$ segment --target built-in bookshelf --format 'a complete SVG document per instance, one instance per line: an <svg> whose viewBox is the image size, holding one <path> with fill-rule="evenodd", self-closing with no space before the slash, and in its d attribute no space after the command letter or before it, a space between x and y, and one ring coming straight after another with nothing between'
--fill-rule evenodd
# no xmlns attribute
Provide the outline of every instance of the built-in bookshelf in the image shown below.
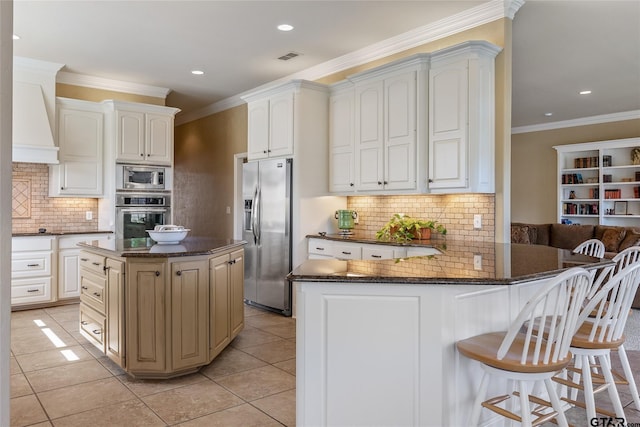
<svg viewBox="0 0 640 427"><path fill-rule="evenodd" d="M558 222L569 223L633 226L640 226L640 138L629 138L627 139L613 140L555 146L558 160Z"/></svg>

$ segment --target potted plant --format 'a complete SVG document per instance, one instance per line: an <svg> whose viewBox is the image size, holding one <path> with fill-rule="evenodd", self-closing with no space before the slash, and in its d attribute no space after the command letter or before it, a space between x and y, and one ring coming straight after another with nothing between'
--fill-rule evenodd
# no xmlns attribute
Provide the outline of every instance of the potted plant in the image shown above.
<svg viewBox="0 0 640 427"><path fill-rule="evenodd" d="M425 220L414 218L410 216L396 213L376 234L377 240L386 240L409 241L413 239L430 239L432 230L442 234L446 235L447 230L442 224L438 224L436 220Z"/></svg>

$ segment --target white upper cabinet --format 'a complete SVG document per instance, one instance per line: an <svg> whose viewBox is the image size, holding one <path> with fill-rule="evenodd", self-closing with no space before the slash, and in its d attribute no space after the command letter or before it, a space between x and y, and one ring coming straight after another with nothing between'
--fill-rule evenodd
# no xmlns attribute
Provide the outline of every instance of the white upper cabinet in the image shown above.
<svg viewBox="0 0 640 427"><path fill-rule="evenodd" d="M354 159L354 147L355 129L354 125L355 101L353 84L349 83L338 85L331 88L329 125L330 143L330 159L329 188L331 192L347 192L355 190Z"/></svg>
<svg viewBox="0 0 640 427"><path fill-rule="evenodd" d="M254 160L272 157L283 157L293 155L294 137L294 90L290 86L279 93L272 94L266 98L249 102L248 109L248 160Z"/></svg>
<svg viewBox="0 0 640 427"><path fill-rule="evenodd" d="M103 165L104 115L101 104L70 99L57 98L57 137L59 149L59 164L49 166L50 178L49 196L95 197L103 195Z"/></svg>
<svg viewBox="0 0 640 427"><path fill-rule="evenodd" d="M115 112L115 131L116 161L124 163L150 164L157 165L171 165L173 161L174 117L179 110L175 108L117 101L109 101Z"/></svg>
<svg viewBox="0 0 640 427"><path fill-rule="evenodd" d="M242 97L248 104L248 136L247 147L248 161L266 158L291 157L296 154L294 147L304 145L315 138L307 133L316 126L308 124L317 118L316 112L322 108L326 109L327 86L315 83L301 80L295 80L282 85L253 93ZM326 127L326 116L324 119Z"/></svg>
<svg viewBox="0 0 640 427"><path fill-rule="evenodd" d="M431 54L431 64L429 74L429 191L435 193L468 192L477 192L490 193L495 192L495 102L494 61L501 48L484 41L470 41Z"/></svg>
<svg viewBox="0 0 640 427"><path fill-rule="evenodd" d="M372 190L383 189L384 172L383 157L384 150L383 127L383 102L384 90L382 81L377 81L368 84L356 85L356 97L355 150L356 190Z"/></svg>

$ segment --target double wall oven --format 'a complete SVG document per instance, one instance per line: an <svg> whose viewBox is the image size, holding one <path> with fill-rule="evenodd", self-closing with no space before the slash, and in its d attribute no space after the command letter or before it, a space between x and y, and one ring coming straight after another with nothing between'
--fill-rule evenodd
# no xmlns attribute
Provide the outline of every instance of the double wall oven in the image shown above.
<svg viewBox="0 0 640 427"><path fill-rule="evenodd" d="M171 217L170 168L132 165L117 165L116 187L116 238L122 239L141 238L149 237L145 230L152 230L157 225L171 224Z"/></svg>

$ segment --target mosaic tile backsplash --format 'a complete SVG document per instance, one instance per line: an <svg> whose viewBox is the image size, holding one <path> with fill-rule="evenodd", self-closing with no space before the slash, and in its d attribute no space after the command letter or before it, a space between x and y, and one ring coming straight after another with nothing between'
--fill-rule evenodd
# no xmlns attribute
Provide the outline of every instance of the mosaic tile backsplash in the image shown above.
<svg viewBox="0 0 640 427"><path fill-rule="evenodd" d="M54 198L48 196L49 173L47 164L21 163L13 162L12 167L13 184L12 217L12 233L36 233L40 227L52 232L74 232L97 231L98 223L97 213L98 209L97 199L91 198ZM93 211L93 220L85 220L85 211Z"/></svg>
<svg viewBox="0 0 640 427"><path fill-rule="evenodd" d="M358 211L359 223L355 226L355 230L373 235L396 213L401 213L425 220L435 220L447 228L447 239L493 242L495 237L495 194L454 194L452 195L413 195L391 196L351 196L347 198L347 208ZM478 230L473 227L474 214L482 214L482 228Z"/></svg>

